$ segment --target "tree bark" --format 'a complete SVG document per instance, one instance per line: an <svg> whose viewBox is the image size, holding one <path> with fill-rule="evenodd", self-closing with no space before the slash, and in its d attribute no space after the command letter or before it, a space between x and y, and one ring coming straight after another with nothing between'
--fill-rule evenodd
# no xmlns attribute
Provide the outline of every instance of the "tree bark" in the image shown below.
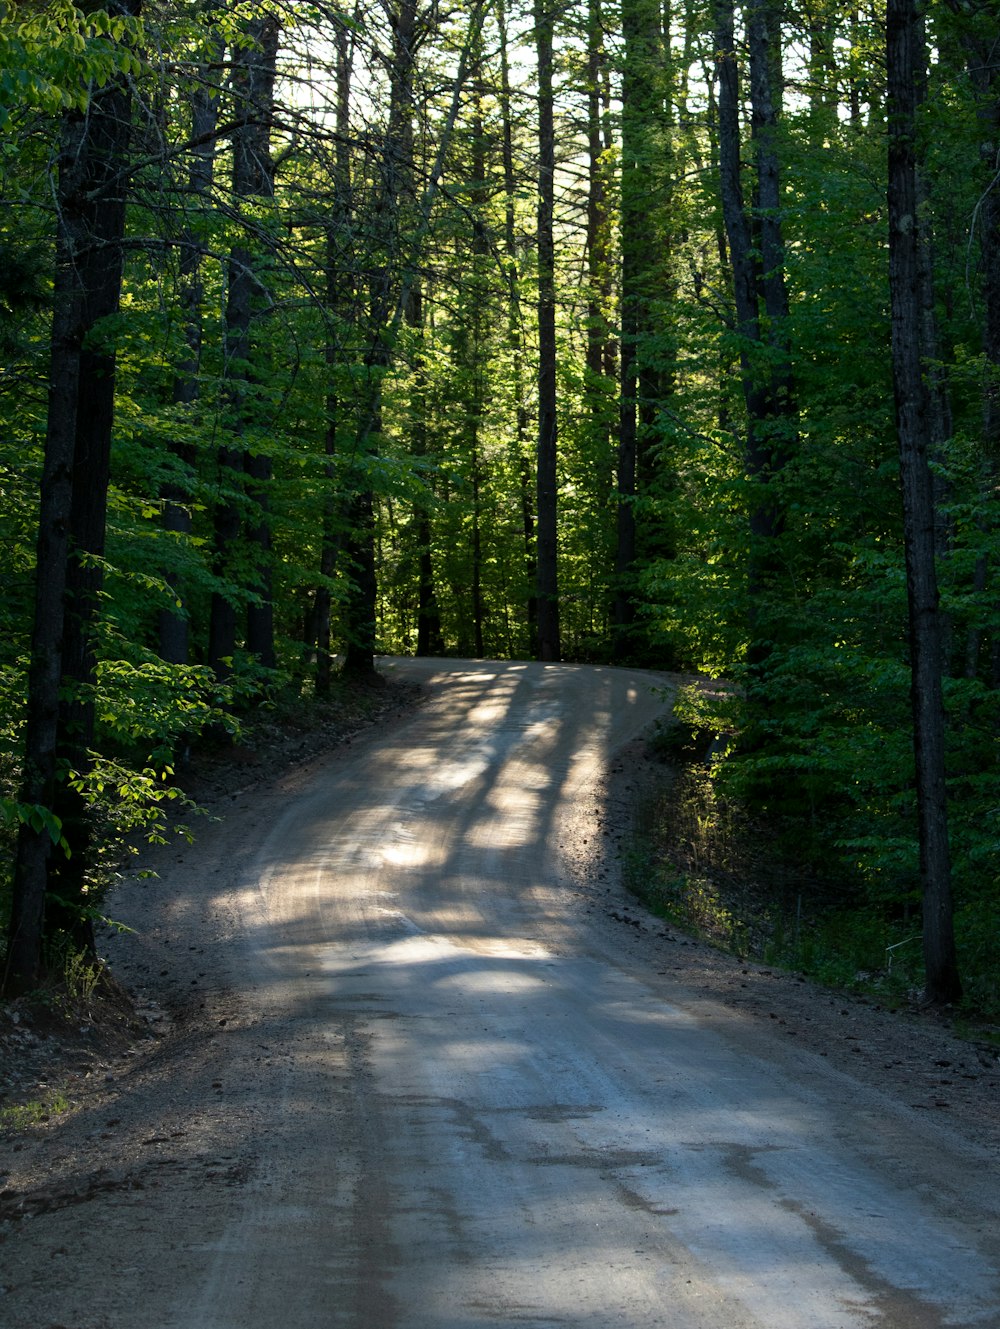
<svg viewBox="0 0 1000 1329"><path fill-rule="evenodd" d="M555 13L551 0L535 0L534 14L539 94L538 130L539 166L537 229L539 362L538 381L538 428L536 490L537 533L536 538L536 583L538 626L538 658L543 661L558 661L561 655L557 541L558 527L556 325L554 211L555 153L553 75L553 56Z"/></svg>
<svg viewBox="0 0 1000 1329"><path fill-rule="evenodd" d="M416 0L401 0L391 13L390 105L376 213L378 233L375 237L376 264L370 284L368 318L371 339L365 360L367 383L356 436L356 452L360 464L357 488L350 501L348 552L352 585L346 600L344 671L360 676L373 675L377 633L376 514L375 496L364 463L377 447L382 418L382 379L391 361L394 324L405 315L408 298L399 296L403 284L401 243L405 228L400 208L412 211L414 181L412 108L414 64L418 42L418 14Z"/></svg>
<svg viewBox="0 0 1000 1329"><path fill-rule="evenodd" d="M348 325L353 315L355 278L352 266L344 264L345 254L351 256L352 182L350 146L350 99L354 57L354 26L338 23L335 36L336 120L337 132L333 171L333 212L326 229L326 313L328 329L325 357L328 375L327 420L324 444L326 457L320 559L320 581L314 596L311 639L316 647L315 687L318 696L329 696L332 683L332 596L330 583L335 575L342 542L342 498L335 488L337 469L335 465L342 408L335 381L339 356L334 337L341 319ZM354 24L359 17L355 7Z"/></svg>
<svg viewBox="0 0 1000 1329"><path fill-rule="evenodd" d="M918 223L918 176L916 142L919 88L925 59L916 0L889 0L887 9L888 177L889 244L893 372L904 518L913 726L921 875L926 997L934 1003L951 1003L961 996L953 929L945 760L945 720L942 686L942 624L935 561L935 507L929 457L929 404L921 336L921 229Z"/></svg>
<svg viewBox="0 0 1000 1329"><path fill-rule="evenodd" d="M538 633L534 497L530 461L529 414L526 406L523 368L526 358L520 302L520 280L515 211L517 184L514 160L514 137L506 13L504 0L497 0L496 12L500 46L502 141L505 207L504 234L507 278L510 295L507 329L508 345L512 363L516 425L515 441L523 542L524 581L527 588L525 607L529 655L536 656L538 651Z"/></svg>
<svg viewBox="0 0 1000 1329"><path fill-rule="evenodd" d="M93 947L93 933L83 892L90 842L89 820L80 796L66 787L64 769L86 771L93 739L94 632L103 580L99 558L103 555L116 365L114 347L100 344L100 321L117 313L120 297L132 104L129 81L120 74L93 95L85 113L71 112L64 117L58 171L56 261L47 425L36 552L35 607L28 686L22 804L59 817L73 860L53 846L49 823L37 817L21 822L16 849L4 990L15 993L33 985L42 970L44 938L62 924L78 944ZM111 8L118 14L138 18L142 0L121 0Z"/></svg>
<svg viewBox="0 0 1000 1329"><path fill-rule="evenodd" d="M980 297L983 305L982 328L985 369L982 393L982 445L980 467L980 511L976 524L985 543L997 530L997 478L1000 473L1000 183L996 177L1000 150L1000 66L996 54L996 18L994 5L982 0L970 5L960 0L947 0L956 18L959 38L964 49L968 77L974 91L980 134L980 169L977 177L981 191L973 222L979 243L980 265ZM984 627L984 618L996 624L1000 611L997 601L996 570L985 551L976 560L973 587L980 609L967 633L964 672L969 679L983 675L993 689L1000 688L1000 631ZM982 647L992 638L992 649L985 654Z"/></svg>
<svg viewBox="0 0 1000 1329"><path fill-rule="evenodd" d="M225 312L225 373L232 442L219 448L217 456L220 490L214 525L215 574L219 584L212 597L208 660L219 678L228 677L237 643L237 599L248 594L246 647L267 668L275 667L270 561L270 527L267 501L272 466L267 452L246 450L239 441L248 423L253 378L251 328L261 291L254 249L248 238L231 250L227 270L227 294ZM269 150L279 26L273 14L250 21L246 33L252 43L234 53L234 84L239 124L233 135L233 193L237 200L272 197L274 188L273 167ZM248 522L247 537L254 550L253 585L224 586L230 575L231 558L243 527L239 495L243 491L257 514Z"/></svg>
<svg viewBox="0 0 1000 1329"><path fill-rule="evenodd" d="M604 19L601 0L589 0L586 90L587 91L588 182L586 241L587 271L587 330L586 363L591 380L592 410L597 428L605 434L604 442L607 446L607 393L601 384L613 376L616 356L608 317L612 294L612 246L608 156L611 145L607 130L608 108L605 100L608 75L607 56L604 45Z"/></svg>
<svg viewBox="0 0 1000 1329"><path fill-rule="evenodd" d="M751 139L755 169L755 209L748 213L741 183L740 92L735 44L733 0L714 0L719 132L718 144L721 200L732 275L742 386L746 412L744 452L746 474L755 487L749 515L750 551L748 577L748 658L751 700L765 709L769 704L766 686L767 666L772 650L772 633L765 621L767 597L779 572L774 543L784 528L784 514L773 484L795 449L796 411L787 336L788 302L784 265L779 167L775 141L778 109L777 81L780 75L780 30L776 0L750 0L747 31L750 58Z"/></svg>
<svg viewBox="0 0 1000 1329"><path fill-rule="evenodd" d="M183 233L180 263L180 300L184 319L187 356L178 366L173 385L173 402L180 407L193 407L200 397L200 372L203 332L202 295L202 268L205 248L190 226ZM199 83L192 95L191 137L195 143L187 181L190 196L196 208L207 209L211 204L219 92L206 63L199 71ZM170 573L166 579L178 602L177 607L161 610L158 623L160 656L167 662L182 664L188 662L190 627L181 577ZM181 477L164 485L161 490L164 530L182 539L191 534L190 487ZM196 448L191 444L172 442L169 447L181 472L192 474L196 461ZM221 42L214 42L213 59L221 61L223 53Z"/></svg>
<svg viewBox="0 0 1000 1329"><path fill-rule="evenodd" d="M622 30L625 45L622 96L621 237L621 342L617 486L618 491L615 599L613 609L616 657L627 657L633 648L632 629L636 616L633 581L638 558L638 531L635 501L651 470L644 456L660 402L662 383L642 345L660 331L653 313L654 303L665 299L667 237L664 226L665 177L669 148L665 133L665 68L660 6L657 0L627 0L622 10Z"/></svg>

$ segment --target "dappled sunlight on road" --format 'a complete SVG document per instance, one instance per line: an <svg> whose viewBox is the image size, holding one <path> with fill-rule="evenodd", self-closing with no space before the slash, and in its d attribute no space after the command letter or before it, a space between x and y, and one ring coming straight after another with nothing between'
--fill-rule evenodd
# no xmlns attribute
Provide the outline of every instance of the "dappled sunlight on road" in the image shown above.
<svg viewBox="0 0 1000 1329"><path fill-rule="evenodd" d="M254 1199L220 1237L190 1312L180 1305L170 1329L256 1329L286 1318L288 1304L313 1307L311 1322L348 1329L494 1329L503 1324L584 1329L941 1329L997 1325L996 1271L953 1216L928 1205L901 1161L874 1168L857 1137L855 1107L836 1111L800 1067L750 1056L730 1030L671 1002L621 942L593 929L580 912L569 852L595 833L602 775L613 755L665 707L662 678L609 668L421 660L386 662L386 669L424 683L429 697L413 716L366 748L331 763L303 796L279 814L224 906L238 911L246 979L255 994L257 1021L239 1035L271 1069L269 1119L231 1117L260 1159ZM198 902L177 908L213 907L210 885Z"/></svg>

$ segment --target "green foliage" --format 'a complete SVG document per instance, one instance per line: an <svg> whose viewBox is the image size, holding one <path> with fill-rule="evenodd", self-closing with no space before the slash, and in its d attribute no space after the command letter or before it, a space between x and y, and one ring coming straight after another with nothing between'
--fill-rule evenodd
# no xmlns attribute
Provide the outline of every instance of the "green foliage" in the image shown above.
<svg viewBox="0 0 1000 1329"><path fill-rule="evenodd" d="M50 944L48 971L58 982L59 1003L74 1011L87 1007L97 992L105 969L104 963L86 952L74 947L68 938L61 938Z"/></svg>
<svg viewBox="0 0 1000 1329"><path fill-rule="evenodd" d="M870 888L875 868L915 871L913 837L894 847L888 836L872 835L870 845L853 847L857 861L829 858L809 864L800 842L790 844L779 814L752 815L733 790L720 788L719 769L691 759L677 733L668 729L658 745L665 758L677 764L676 774L661 794L645 807L623 862L624 885L655 913L681 929L741 957L793 970L836 989L865 993L892 1007L920 999L923 977L919 896ZM977 1019L1000 1020L999 964L996 895L991 883L955 915L958 948L967 990L963 1009ZM704 706L697 704L694 711L704 721Z"/></svg>
<svg viewBox="0 0 1000 1329"><path fill-rule="evenodd" d="M9 798L0 798L0 820L9 829L24 824L40 834L47 834L54 846L68 848L62 833L62 822L50 809L38 804L25 804Z"/></svg>
<svg viewBox="0 0 1000 1329"><path fill-rule="evenodd" d="M0 1108L0 1137L15 1135L36 1126L48 1123L53 1117L66 1113L70 1108L70 1102L63 1093L57 1093L43 1099L37 1099Z"/></svg>
<svg viewBox="0 0 1000 1329"><path fill-rule="evenodd" d="M143 28L137 20L111 16L103 9L94 9L86 14L71 0L53 0L40 9L10 0L0 5L0 131L14 111L38 110L50 113L86 109L93 86L101 87L117 74L141 75L143 65L131 47L141 42Z"/></svg>

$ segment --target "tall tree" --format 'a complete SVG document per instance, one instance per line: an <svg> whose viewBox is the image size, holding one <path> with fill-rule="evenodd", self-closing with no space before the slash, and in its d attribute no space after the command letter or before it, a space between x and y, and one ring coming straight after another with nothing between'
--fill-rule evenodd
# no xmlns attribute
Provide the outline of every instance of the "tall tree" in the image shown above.
<svg viewBox="0 0 1000 1329"><path fill-rule="evenodd" d="M971 679L979 675L985 640L991 645L985 672L993 689L1000 689L1000 638L995 554L988 548L998 526L996 489L1000 466L1000 189L997 177L997 164L1000 159L1000 59L993 6L980 0L973 4L948 0L974 97L979 131L979 169L976 177L979 193L972 220L979 251L979 297L981 304L984 365L982 389L982 443L980 467L980 513L976 521L984 545L975 558L974 585L978 612L966 638L965 674ZM991 631L984 626L992 621Z"/></svg>
<svg viewBox="0 0 1000 1329"><path fill-rule="evenodd" d="M525 402L525 373L526 349L520 296L521 283L516 225L516 204L518 185L515 153L508 23L504 0L496 0L496 14L499 38L500 72L500 99L504 194L504 251L509 295L507 329L509 351L512 363L515 436L514 443L519 484L519 502L523 540L523 559L526 583L530 588L526 602L527 634L530 653L538 654L538 630L535 530L535 517L529 456L529 414Z"/></svg>
<svg viewBox="0 0 1000 1329"><path fill-rule="evenodd" d="M262 303L259 250L250 217L238 217L243 232L228 256L225 316L225 363L230 437L217 451L219 494L215 512L214 547L218 585L212 597L208 660L220 678L228 676L237 644L237 598L247 599L247 647L267 668L275 665L269 562L270 537L267 510L267 493L271 467L269 454L261 448L247 449L244 436L252 413L253 355L251 336L255 312ZM249 21L244 40L234 52L232 85L235 104L232 181L237 207L273 196L274 180L270 141L279 26L276 16L270 12ZM252 512L248 535L254 551L252 577L234 576L230 566L241 535L245 497Z"/></svg>
<svg viewBox="0 0 1000 1329"><path fill-rule="evenodd" d="M537 529L536 546L536 571L538 655L542 661L557 661L561 656L558 569L558 513L557 370L554 209L556 164L554 119L553 54L556 10L552 0L535 0L534 15L538 86L538 135L539 157L537 232L538 292L538 416L536 498Z"/></svg>
<svg viewBox="0 0 1000 1329"><path fill-rule="evenodd" d="M94 728L95 627L100 604L115 388L116 350L108 322L117 313L120 301L132 114L131 74L122 71L91 93L85 107L64 115L58 165L56 254L48 408L35 570L35 610L28 692L21 804L26 811L18 834L5 980L7 990L20 990L35 981L43 962L43 940L58 921L81 944L93 948L92 924L86 905L87 874L93 868L89 819L81 794L66 781L89 766ZM139 19L142 0L120 0L108 9L116 19Z"/></svg>
<svg viewBox="0 0 1000 1329"><path fill-rule="evenodd" d="M586 381L598 468L608 475L601 488L611 491L611 413L608 406L612 398L616 368L616 347L610 323L614 290L614 266L610 166L613 145L610 123L610 73L605 41L605 19L601 0L588 0L586 90L587 102L588 183L586 227L587 295Z"/></svg>
<svg viewBox="0 0 1000 1329"><path fill-rule="evenodd" d="M658 330L654 307L666 298L663 254L668 242L662 226L665 180L669 147L665 132L665 58L661 7L657 0L627 0L621 9L624 50L621 126L621 380L617 472L618 490L615 615L616 654L627 655L632 647L631 630L635 617L634 580L638 550L636 508L640 476L648 470L644 460L661 397L662 377L656 370L650 344Z"/></svg>
<svg viewBox="0 0 1000 1329"><path fill-rule="evenodd" d="M352 174L350 132L350 100L356 50L355 35L360 19L357 5L351 23L337 21L334 34L336 103L335 108L336 140L334 148L332 209L325 222L325 288L326 342L324 359L327 370L324 487L320 557L320 577L314 598L308 639L316 646L316 692L322 696L329 695L332 679L332 583L341 546L340 495L336 487L337 469L334 461L338 446L338 431L343 427L342 414L346 409L338 389L342 351L336 342L343 329L352 325L352 309L356 293L352 236Z"/></svg>
<svg viewBox="0 0 1000 1329"><path fill-rule="evenodd" d="M377 626L377 587L375 533L376 504L369 467L383 424L383 380L391 362L395 333L410 301L401 297L403 239L413 215L414 189L413 87L416 55L426 31L416 0L403 0L386 6L393 38L389 55L389 111L373 214L371 245L375 258L368 294L368 344L364 359L365 390L358 420L354 449L356 463L348 523L350 532L346 547L349 563L350 587L346 602L346 643L344 669L351 675L373 674Z"/></svg>
<svg viewBox="0 0 1000 1329"><path fill-rule="evenodd" d="M750 639L748 658L757 683L762 681L770 648L770 631L761 619L762 601L776 568L774 541L784 528L784 516L775 485L792 452L795 432L795 408L788 342L788 299L785 279L779 163L775 144L780 37L777 0L749 0L747 16L755 206L749 211L744 197L740 124L740 95L733 0L715 0L716 73L718 84L718 142L721 202L731 272L745 414L745 469L753 485L749 523L751 542L749 575Z"/></svg>
<svg viewBox="0 0 1000 1329"><path fill-rule="evenodd" d="M203 334L203 288L202 271L205 259L205 244L198 227L211 205L219 106L219 90L214 66L221 64L224 49L218 34L208 33L206 58L199 61L191 101L191 155L187 178L188 210L193 219L182 228L179 270L181 310L187 354L177 366L172 389L173 402L189 412L200 398ZM161 487L164 529L180 537L188 537L192 530L190 503L191 480L197 460L194 444L175 441L170 445L177 473ZM178 603L161 610L158 621L161 658L174 663L186 663L189 657L190 613L184 602L184 590L177 575L167 577Z"/></svg>
<svg viewBox="0 0 1000 1329"><path fill-rule="evenodd" d="M935 557L935 504L930 459L930 412L922 336L922 229L918 224L918 167L917 146L919 94L924 82L925 48L918 0L888 0L886 25L887 91L889 143L888 168L889 245L893 372L904 518L913 728L922 893L926 996L933 1002L950 1003L962 995L954 941L945 759L945 721L942 686L943 632Z"/></svg>

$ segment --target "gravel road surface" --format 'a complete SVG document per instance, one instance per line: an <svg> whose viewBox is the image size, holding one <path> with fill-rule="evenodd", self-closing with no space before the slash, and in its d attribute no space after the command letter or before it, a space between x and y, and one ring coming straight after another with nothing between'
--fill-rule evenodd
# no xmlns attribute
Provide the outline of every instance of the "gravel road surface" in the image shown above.
<svg viewBox="0 0 1000 1329"><path fill-rule="evenodd" d="M161 852L157 880L131 887L116 910L137 932L109 944L116 967L146 994L150 1024L165 1035L109 1068L104 1085L63 1130L39 1131L0 1159L22 1211L3 1225L0 1243L0 1323L7 1329L542 1329L952 1329L1000 1327L1000 1187L990 1122L966 1132L873 1070L857 1075L848 1055L829 1055L833 1034L801 1038L686 981L679 938L623 901L612 854L622 821L604 793L611 763L669 704L669 680L651 673L585 666L400 660L383 662L386 673L423 683L427 700L379 735L261 791L237 797L194 847ZM849 1010L809 988L798 1021L844 1020ZM726 959L733 987L766 982Z"/></svg>

